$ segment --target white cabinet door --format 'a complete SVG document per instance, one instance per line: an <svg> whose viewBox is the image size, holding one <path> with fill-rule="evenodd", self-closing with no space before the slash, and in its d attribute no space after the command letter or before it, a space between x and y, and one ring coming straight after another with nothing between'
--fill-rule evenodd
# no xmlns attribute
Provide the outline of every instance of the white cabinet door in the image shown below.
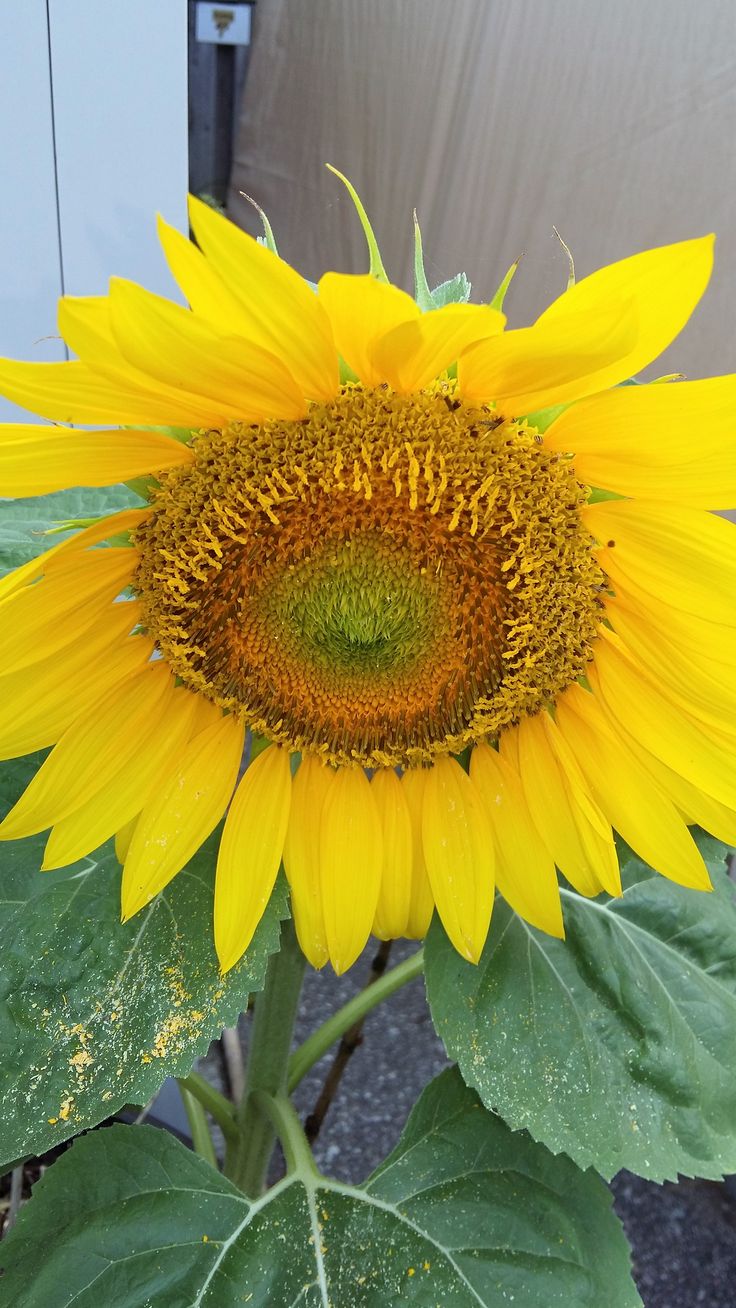
<svg viewBox="0 0 736 1308"><path fill-rule="evenodd" d="M4 199L0 209L0 355L36 360L62 359L66 352L56 334L56 301L59 295L104 293L110 275L126 276L166 295L174 291L155 237L156 211L185 232L188 167L187 52L187 0L4 0L0 7L0 164ZM29 419L0 397L0 420Z"/></svg>

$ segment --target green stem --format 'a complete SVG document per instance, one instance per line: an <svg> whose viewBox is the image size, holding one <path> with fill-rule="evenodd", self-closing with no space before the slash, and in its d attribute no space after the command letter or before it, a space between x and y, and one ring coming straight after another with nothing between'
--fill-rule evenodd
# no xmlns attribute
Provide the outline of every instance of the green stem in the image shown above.
<svg viewBox="0 0 736 1308"><path fill-rule="evenodd" d="M272 1096L263 1092L255 1091L254 1098L260 1110L269 1118L282 1145L288 1172L298 1172L302 1177L320 1175L300 1120L292 1102L286 1094Z"/></svg>
<svg viewBox="0 0 736 1308"><path fill-rule="evenodd" d="M207 1123L205 1111L202 1105L199 1101L180 1080L179 1089L190 1127L194 1151L209 1163L214 1169L218 1166L214 1147Z"/></svg>
<svg viewBox="0 0 736 1308"><path fill-rule="evenodd" d="M226 1139L230 1141L238 1140L239 1133L235 1120L235 1106L202 1076L193 1071L187 1077L179 1078L180 1089L188 1091L213 1118L217 1123Z"/></svg>
<svg viewBox="0 0 736 1308"><path fill-rule="evenodd" d="M294 1053L289 1062L288 1091L290 1094L310 1069L350 1027L363 1018L374 1007L422 972L424 960L423 949L419 949L416 953L392 969L356 995L319 1027Z"/></svg>
<svg viewBox="0 0 736 1308"><path fill-rule="evenodd" d="M249 1196L256 1198L262 1194L275 1140L273 1125L258 1103L258 1091L273 1096L285 1092L292 1037L305 964L292 921L282 923L280 951L270 957L264 988L256 997L250 1043L244 1096L234 1115L240 1138L228 1147L224 1173Z"/></svg>

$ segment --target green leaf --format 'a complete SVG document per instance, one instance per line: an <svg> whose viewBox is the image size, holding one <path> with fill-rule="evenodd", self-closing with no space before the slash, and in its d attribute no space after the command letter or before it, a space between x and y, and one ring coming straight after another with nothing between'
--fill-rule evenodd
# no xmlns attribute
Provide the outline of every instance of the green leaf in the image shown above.
<svg viewBox="0 0 736 1308"><path fill-rule="evenodd" d="M119 485L102 489L78 488L38 497L0 501L0 574L15 568L57 544L65 535L60 533L49 536L43 534L57 523L106 515L131 507L143 507L140 497L127 487Z"/></svg>
<svg viewBox="0 0 736 1308"><path fill-rule="evenodd" d="M262 986L269 954L278 947L279 921L286 913L284 887L279 887L243 960L224 977L220 975L212 942L213 877L218 837L216 832L160 896L125 925L120 922L120 869L111 844L70 868L59 872L39 873L44 836L0 845L0 1161L7 1165L22 1156L40 1153L116 1112L126 1103L145 1103L167 1076L187 1074L195 1060L246 1005L248 994ZM2 812L18 796L39 763L37 757L5 765L0 770Z"/></svg>
<svg viewBox="0 0 736 1308"><path fill-rule="evenodd" d="M471 292L471 285L465 273L460 273L452 278L442 283L431 292L433 307L438 308L453 303L464 303L469 301Z"/></svg>
<svg viewBox="0 0 736 1308"><path fill-rule="evenodd" d="M641 1303L629 1275L627 1247L604 1184L488 1115L454 1070L443 1074L424 1092L394 1153L362 1190L296 1171L255 1204L169 1135L149 1127L116 1127L86 1136L48 1170L2 1248L7 1268L2 1287L15 1308L96 1308L103 1302L120 1308L142 1308L148 1304L264 1308L386 1308L397 1303L448 1308L596 1308L600 1304L634 1308Z"/></svg>
<svg viewBox="0 0 736 1308"><path fill-rule="evenodd" d="M555 1152L564 1151L582 1167L592 1166L608 1178L624 1167L654 1180L674 1179L678 1173L714 1178L736 1170L736 889L723 871L724 846L706 836L697 838L716 885L712 894L682 889L633 860L625 868L626 893L619 900L587 900L564 888L566 940L562 942L530 928L499 899L484 953L477 967L465 963L435 922L426 943L426 981L434 1025L467 1082L514 1128L524 1128Z"/></svg>

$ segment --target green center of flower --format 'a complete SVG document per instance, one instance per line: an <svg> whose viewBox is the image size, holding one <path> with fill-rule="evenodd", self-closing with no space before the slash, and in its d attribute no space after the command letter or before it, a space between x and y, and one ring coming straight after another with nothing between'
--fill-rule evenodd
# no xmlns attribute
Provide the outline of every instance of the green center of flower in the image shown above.
<svg viewBox="0 0 736 1308"><path fill-rule="evenodd" d="M458 404L449 388L439 387L411 396L347 386L333 404L313 407L307 420L206 432L196 439L194 464L164 472L152 513L136 535L140 557L136 582L148 628L181 680L245 719L254 729L296 750L316 751L335 762L375 766L418 763L495 734L524 715L535 713L584 672L601 617L600 594L605 582L578 512L586 496L566 462L547 452L534 431Z"/></svg>

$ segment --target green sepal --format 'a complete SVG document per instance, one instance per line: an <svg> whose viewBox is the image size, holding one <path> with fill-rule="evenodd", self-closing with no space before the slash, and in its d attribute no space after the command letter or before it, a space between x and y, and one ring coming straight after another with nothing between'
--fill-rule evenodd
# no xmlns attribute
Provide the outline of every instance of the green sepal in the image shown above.
<svg viewBox="0 0 736 1308"><path fill-rule="evenodd" d="M520 257L511 265L490 302L490 307L498 311L502 311L506 295L512 280L520 264Z"/></svg>
<svg viewBox="0 0 736 1308"><path fill-rule="evenodd" d="M278 251L272 227L266 213L256 200L242 190L240 193L257 211L263 227L263 236L257 238L258 242L263 245L272 253L278 257Z"/></svg>
<svg viewBox="0 0 736 1308"><path fill-rule="evenodd" d="M379 281L388 283L389 279L382 260L375 235L362 202L351 182L336 168L331 163L325 166L343 182L353 202L366 238L369 254L369 273Z"/></svg>

